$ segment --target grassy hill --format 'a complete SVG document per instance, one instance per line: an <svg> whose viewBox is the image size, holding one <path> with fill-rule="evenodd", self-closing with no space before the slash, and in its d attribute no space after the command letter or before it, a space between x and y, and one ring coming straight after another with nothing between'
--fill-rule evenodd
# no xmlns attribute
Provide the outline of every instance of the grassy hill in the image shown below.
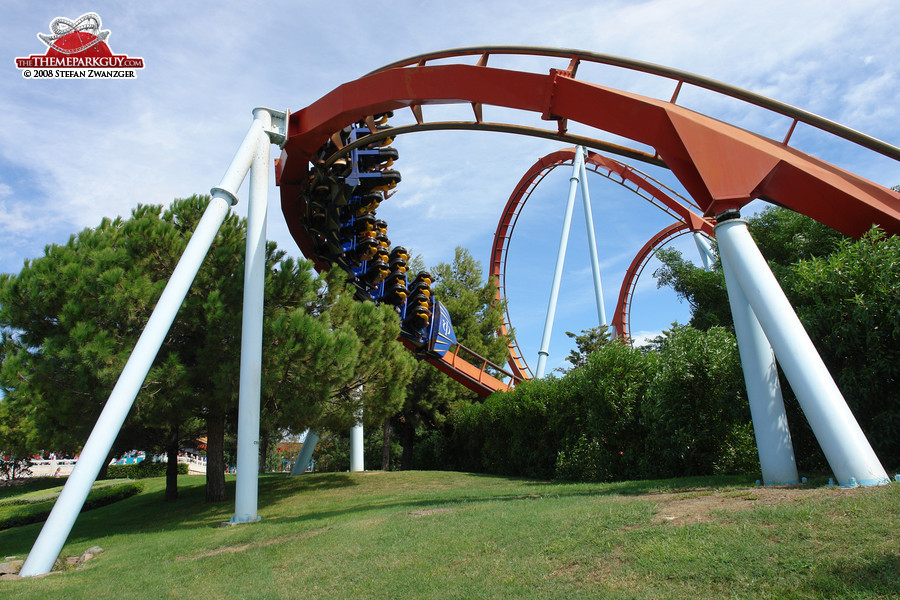
<svg viewBox="0 0 900 600"><path fill-rule="evenodd" d="M97 544L106 550L83 566L41 578L0 582L0 598L120 599L135 598L298 598L310 599L417 598L895 598L900 596L900 485L848 490L820 487L760 488L740 479L718 478L608 484L563 484L444 472L372 473L261 477L259 524L218 527L232 515L233 504L205 505L202 477L180 477L181 500L164 504L162 479L148 479L137 496L82 514L62 554L72 557ZM0 558L27 554L40 526L28 525L0 532Z"/></svg>

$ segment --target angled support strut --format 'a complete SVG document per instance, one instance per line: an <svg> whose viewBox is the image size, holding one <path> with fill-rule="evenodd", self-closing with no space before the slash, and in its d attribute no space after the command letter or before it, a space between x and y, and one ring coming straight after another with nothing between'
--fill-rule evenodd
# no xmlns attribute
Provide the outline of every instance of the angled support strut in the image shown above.
<svg viewBox="0 0 900 600"><path fill-rule="evenodd" d="M885 471L789 302L748 231L746 221L736 218L725 220L721 218L715 229L721 255L742 291L777 357L808 421L839 484L847 487L887 484L889 480Z"/></svg>

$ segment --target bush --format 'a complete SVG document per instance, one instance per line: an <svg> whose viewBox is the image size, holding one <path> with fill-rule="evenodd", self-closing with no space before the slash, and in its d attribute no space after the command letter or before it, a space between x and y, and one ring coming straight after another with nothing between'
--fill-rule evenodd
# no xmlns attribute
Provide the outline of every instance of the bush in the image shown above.
<svg viewBox="0 0 900 600"><path fill-rule="evenodd" d="M705 332L676 326L649 352L610 342L588 356L582 367L573 369L561 377L523 382L514 391L490 396L484 403L465 406L451 414L450 445L455 466L462 470L538 478L556 478L585 481L603 481L757 471L758 463L735 337L719 327Z"/></svg>
<svg viewBox="0 0 900 600"><path fill-rule="evenodd" d="M672 477L754 471L758 468L745 388L735 336L724 329L716 327L703 331L687 327L676 327L666 335L659 347L659 367L650 385L641 417L648 426L639 469L644 477Z"/></svg>
<svg viewBox="0 0 900 600"><path fill-rule="evenodd" d="M873 229L856 242L843 241L831 255L800 262L792 266L786 287L798 314L864 433L884 465L889 468L900 466L900 306L900 236L887 236L877 228ZM801 427L799 438L806 437ZM796 429L792 418L792 436Z"/></svg>
<svg viewBox="0 0 900 600"><path fill-rule="evenodd" d="M456 459L446 427L429 429L421 425L417 427L412 464L419 470L458 470ZM392 464L399 465L402 453L402 448L399 443L392 442Z"/></svg>
<svg viewBox="0 0 900 600"><path fill-rule="evenodd" d="M642 475L636 471L636 458L646 436L646 430L640 419L640 409L646 398L647 388L657 369L657 357L655 353L646 353L619 343L610 343L588 357L583 368L570 371L561 383L566 393L557 396L558 403L552 414L562 421L557 427L562 433L563 439L556 459L556 476L564 479L599 481L635 478Z"/></svg>
<svg viewBox="0 0 900 600"><path fill-rule="evenodd" d="M451 444L460 470L518 476L545 478L552 477L557 449L558 432L553 431L549 418L548 406L558 387L556 378L523 382L512 392L492 394L484 403L465 406L451 415Z"/></svg>
<svg viewBox="0 0 900 600"><path fill-rule="evenodd" d="M122 465L111 465L108 467L106 479L139 479L165 476L167 467L167 463L163 462L153 462L145 460L137 463ZM178 475L188 475L188 465L184 463L178 463Z"/></svg>
<svg viewBox="0 0 900 600"><path fill-rule="evenodd" d="M53 493L44 492L31 498L12 497L5 500L0 505L0 530L43 521L47 518L62 488L53 491ZM82 510L85 511L111 504L135 495L143 490L143 484L135 481L120 482L101 484L96 484L89 494Z"/></svg>

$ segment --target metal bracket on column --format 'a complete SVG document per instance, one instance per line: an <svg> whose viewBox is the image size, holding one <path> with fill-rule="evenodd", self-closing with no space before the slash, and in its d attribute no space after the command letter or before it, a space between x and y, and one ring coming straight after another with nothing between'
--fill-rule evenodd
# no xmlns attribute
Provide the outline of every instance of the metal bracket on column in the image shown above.
<svg viewBox="0 0 900 600"><path fill-rule="evenodd" d="M210 192L213 197L223 197L233 206L238 203L237 193L251 167L252 162L262 140L260 134L265 134L271 143L280 143L273 140L273 135L283 143L286 132L287 113L264 108L257 108L253 110L254 118L249 129L224 175L218 185L211 188ZM257 113L265 113L264 117Z"/></svg>
<svg viewBox="0 0 900 600"><path fill-rule="evenodd" d="M258 107L253 110L254 114L258 111L263 110L267 111L271 117L271 126L264 129L272 144L276 144L279 148L283 148L287 140L287 127L290 111L281 111L264 107Z"/></svg>

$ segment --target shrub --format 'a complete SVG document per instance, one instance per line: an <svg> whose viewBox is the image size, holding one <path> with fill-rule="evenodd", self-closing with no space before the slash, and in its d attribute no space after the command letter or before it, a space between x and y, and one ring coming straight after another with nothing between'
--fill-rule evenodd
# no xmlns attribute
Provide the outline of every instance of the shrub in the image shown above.
<svg viewBox="0 0 900 600"><path fill-rule="evenodd" d="M844 240L831 255L802 261L791 266L786 288L798 314L864 433L884 465L890 468L900 466L900 309L900 236L886 236L883 231L874 228L855 243ZM793 437L810 439L811 445L816 445L809 432L805 437L803 428L796 428L793 415L788 415Z"/></svg>
<svg viewBox="0 0 900 600"><path fill-rule="evenodd" d="M458 469L505 475L590 481L602 481L756 471L758 464L735 337L720 327L704 332L689 328L676 327L662 338L654 349L647 352L617 343L607 343L588 356L581 366L562 376L524 382L511 392L491 395L484 403L466 406L451 413L450 445Z"/></svg>
<svg viewBox="0 0 900 600"><path fill-rule="evenodd" d="M167 463L163 462L153 462L145 460L137 463L122 465L111 465L108 467L106 479L140 479L144 478L165 476L167 467ZM178 463L178 475L188 475L188 465L184 463Z"/></svg>
<svg viewBox="0 0 900 600"><path fill-rule="evenodd" d="M563 437L556 460L556 476L565 479L592 481L605 481L638 477L636 457L646 435L646 429L639 417L649 383L657 369L656 353L646 353L619 343L610 343L589 356L583 368L570 370L561 383L564 392L556 395L557 402L551 414L560 421L556 427Z"/></svg>
<svg viewBox="0 0 900 600"><path fill-rule="evenodd" d="M641 416L647 428L640 471L647 477L677 477L758 469L755 452L749 457L746 449L754 447L749 411L736 340L730 332L717 327L702 331L688 327L677 327L670 331L659 345L659 367L650 385Z"/></svg>
<svg viewBox="0 0 900 600"><path fill-rule="evenodd" d="M546 478L552 476L557 448L557 437L548 418L548 406L557 389L557 379L551 378L524 382L512 392L492 394L484 403L465 406L451 414L451 444L461 470L518 476Z"/></svg>
<svg viewBox="0 0 900 600"><path fill-rule="evenodd" d="M8 498L0 506L0 530L43 521L47 518L58 496L60 488L51 493L35 494L33 498ZM135 481L125 481L105 484L96 484L89 494L82 510L89 510L114 503L137 494L143 490L143 484Z"/></svg>

